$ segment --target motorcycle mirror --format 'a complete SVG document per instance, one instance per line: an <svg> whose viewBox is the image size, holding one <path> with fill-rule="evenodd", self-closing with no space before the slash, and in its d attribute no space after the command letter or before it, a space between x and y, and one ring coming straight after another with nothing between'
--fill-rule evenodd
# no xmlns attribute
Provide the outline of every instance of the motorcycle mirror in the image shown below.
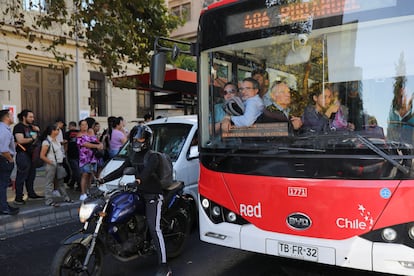
<svg viewBox="0 0 414 276"><path fill-rule="evenodd" d="M134 167L128 167L124 169L123 174L126 175L135 175L136 171Z"/></svg>

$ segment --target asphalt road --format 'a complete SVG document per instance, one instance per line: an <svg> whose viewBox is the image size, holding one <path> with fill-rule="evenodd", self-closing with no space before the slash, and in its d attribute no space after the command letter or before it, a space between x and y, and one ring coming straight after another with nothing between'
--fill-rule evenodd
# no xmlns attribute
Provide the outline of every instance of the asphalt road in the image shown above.
<svg viewBox="0 0 414 276"><path fill-rule="evenodd" d="M385 275L357 271L345 270L332 267L252 253L208 244L200 241L197 231L192 231L183 254L170 262L174 275L185 276L213 276L236 275L281 276L343 276L347 275L374 276ZM59 246L59 242L71 233L80 228L80 223L71 223L0 241L0 276L28 276L35 275L44 276L49 275L49 267L52 261L53 257ZM135 260L125 263L116 260L110 256L106 256L103 271L103 276L154 275L156 271L156 257L154 255L144 258Z"/></svg>

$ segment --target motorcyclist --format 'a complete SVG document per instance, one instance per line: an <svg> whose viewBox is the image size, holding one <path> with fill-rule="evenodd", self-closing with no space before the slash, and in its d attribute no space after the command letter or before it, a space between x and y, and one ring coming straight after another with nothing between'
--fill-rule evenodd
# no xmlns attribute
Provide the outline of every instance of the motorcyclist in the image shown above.
<svg viewBox="0 0 414 276"><path fill-rule="evenodd" d="M130 132L130 160L132 164L136 169L136 182L138 190L145 200L146 208L146 217L152 239L154 243L158 256L159 268L156 275L172 275L172 272L167 263L166 249L162 232L160 226L161 214L163 201L163 197L161 184L157 174L160 162L158 154L148 152L150 149L152 141L152 131L147 125L138 125Z"/></svg>

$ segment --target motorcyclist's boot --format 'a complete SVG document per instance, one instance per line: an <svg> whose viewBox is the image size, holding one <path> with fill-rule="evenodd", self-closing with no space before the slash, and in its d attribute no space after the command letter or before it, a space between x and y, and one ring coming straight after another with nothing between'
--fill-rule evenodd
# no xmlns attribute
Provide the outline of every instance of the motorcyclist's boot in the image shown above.
<svg viewBox="0 0 414 276"><path fill-rule="evenodd" d="M157 270L156 276L172 276L172 271L168 265L168 264L164 263L166 264L161 264L159 267L158 272Z"/></svg>

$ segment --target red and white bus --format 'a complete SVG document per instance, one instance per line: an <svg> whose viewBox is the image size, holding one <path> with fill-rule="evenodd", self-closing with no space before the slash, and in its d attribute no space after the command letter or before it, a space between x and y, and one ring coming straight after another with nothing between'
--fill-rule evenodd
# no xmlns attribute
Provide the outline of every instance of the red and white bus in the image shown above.
<svg viewBox="0 0 414 276"><path fill-rule="evenodd" d="M343 267L405 275L414 275L414 170L413 166L414 114L412 104L414 88L414 6L412 0L267 0L233 1L229 0L213 3L200 16L196 47L198 63L199 139L200 152L199 211L201 241L249 251ZM288 122L279 121L262 123L258 120L251 126L243 127L231 126L228 131L215 127L214 117L217 112L213 107L222 100L222 85L228 81L239 83L260 67L266 71L269 84L262 89L268 96L272 94L268 90L275 81L285 82L291 92L291 102L286 112L303 120L304 109L311 104L317 86L325 93L327 86L338 99L346 115L347 127L343 129L331 126L320 131L310 128L293 130ZM322 117L329 116L323 109L317 110Z"/></svg>

